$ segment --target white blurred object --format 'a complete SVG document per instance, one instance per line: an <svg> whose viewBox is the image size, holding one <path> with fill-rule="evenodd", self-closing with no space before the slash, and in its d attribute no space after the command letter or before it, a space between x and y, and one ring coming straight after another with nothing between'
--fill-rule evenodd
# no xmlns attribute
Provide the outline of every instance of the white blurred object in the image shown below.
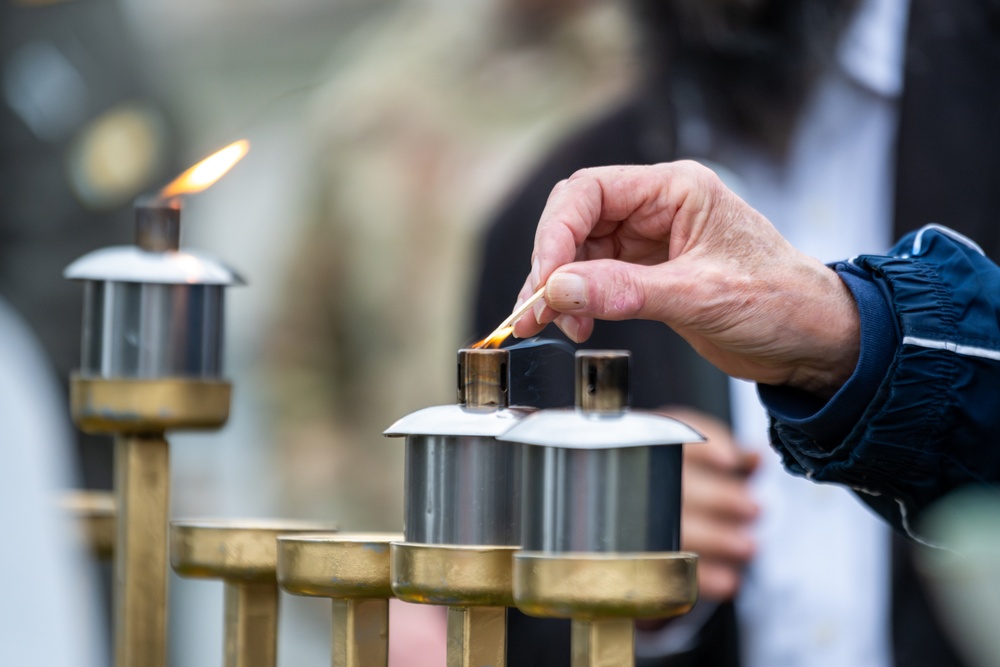
<svg viewBox="0 0 1000 667"><path fill-rule="evenodd" d="M4 301L0 300L0 487L0 527L3 537L0 565L0 665L44 665L48 667L96 667L109 664L103 641L108 635L101 622L94 580L73 526L57 509L57 493L69 486L74 469L67 410L47 362L32 334Z"/></svg>
<svg viewBox="0 0 1000 667"><path fill-rule="evenodd" d="M958 491L940 501L928 512L922 525L922 533L933 543L942 546L937 549L926 548L920 551L919 567L931 585L940 620L956 642L957 646L972 664L984 667L1000 666L1000 489L980 488Z"/></svg>

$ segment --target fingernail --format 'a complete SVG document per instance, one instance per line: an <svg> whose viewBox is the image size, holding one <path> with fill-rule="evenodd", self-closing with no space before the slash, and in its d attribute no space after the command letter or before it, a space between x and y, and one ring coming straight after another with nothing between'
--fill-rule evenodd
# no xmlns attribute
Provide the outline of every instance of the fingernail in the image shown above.
<svg viewBox="0 0 1000 667"><path fill-rule="evenodd" d="M547 305L543 299L535 303L532 308L532 312L535 319L536 323L542 324L541 320L541 316L545 309Z"/></svg>
<svg viewBox="0 0 1000 667"><path fill-rule="evenodd" d="M546 283L546 297L550 304L556 309L561 311L578 310L587 306L587 286L586 281L583 277L569 272L561 272L552 275Z"/></svg>

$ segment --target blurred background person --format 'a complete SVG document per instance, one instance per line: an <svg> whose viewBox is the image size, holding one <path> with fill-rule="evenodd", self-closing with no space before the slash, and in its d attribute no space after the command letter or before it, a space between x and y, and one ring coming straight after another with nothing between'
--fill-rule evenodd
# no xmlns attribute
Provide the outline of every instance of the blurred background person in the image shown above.
<svg viewBox="0 0 1000 667"><path fill-rule="evenodd" d="M557 138L565 126L599 111L623 96L631 80L629 32L623 13L614 4L579 0L552 2L500 0L460 5L408 3L352 36L343 46L352 63L337 70L312 100L310 134L315 142L308 217L289 266L284 307L273 327L276 394L280 432L275 453L284 467L283 499L295 513L337 515L351 528L399 529L402 503L402 449L379 435L394 419L426 405L454 402L453 357L462 340L474 244L486 218L520 173Z"/></svg>
<svg viewBox="0 0 1000 667"><path fill-rule="evenodd" d="M345 529L402 529L403 448L380 434L395 419L422 407L455 402L454 365L456 349L471 341L463 339L475 243L489 214L522 172L545 152L567 127L604 110L623 97L633 84L631 30L621 5L594 0L493 0L469 3L405 3L371 21L338 46L333 73L311 100L308 132L312 139L307 215L283 285L284 302L272 324L271 364L277 433L272 453L281 477L280 498L286 514L337 518ZM393 607L390 663L399 665L444 664L444 613L432 608L404 609Z"/></svg>
<svg viewBox="0 0 1000 667"><path fill-rule="evenodd" d="M643 164L690 157L714 167L728 185L770 220L796 247L825 261L891 245L890 240L929 221L948 223L980 242L995 259L1000 255L1000 231L991 217L996 205L995 160L1000 95L990 83L999 53L995 6L974 0L945 5L923 0L703 2L640 0L635 3L645 35L642 53L647 72L642 91L622 107L572 137L548 157L501 212L486 238L474 329L486 333L511 310L529 264L535 224L553 185L579 168L607 164ZM639 634L637 647L649 665L839 666L960 665L961 661L942 632L913 570L911 545L894 536L850 492L790 477L767 447L767 428L752 385L723 377L664 326L646 322L598 323L586 347L631 349L633 353L633 405L669 410L709 435L709 444L685 448L682 547L699 553L700 602L689 616ZM512 620L510 657L518 665L568 665L568 627ZM577 322L563 317L562 327L573 334ZM551 638L563 631L562 645Z"/></svg>

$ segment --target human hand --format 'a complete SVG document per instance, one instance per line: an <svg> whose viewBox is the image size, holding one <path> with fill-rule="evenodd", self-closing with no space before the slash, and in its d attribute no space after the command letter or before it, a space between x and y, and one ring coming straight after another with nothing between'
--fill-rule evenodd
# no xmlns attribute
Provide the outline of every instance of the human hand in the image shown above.
<svg viewBox="0 0 1000 667"><path fill-rule="evenodd" d="M713 172L691 161L645 166L604 167L579 171L553 189L537 227L531 272L518 298L521 303L544 283L546 301L515 324L515 336L531 336L553 320L571 339L582 343L592 332L593 319L648 319L662 321L683 336L701 355L730 375L773 385L785 384L830 397L854 371L860 347L859 318L853 296L834 271L793 248L767 220L726 188Z"/></svg>
<svg viewBox="0 0 1000 667"><path fill-rule="evenodd" d="M684 447L682 488L681 549L699 554L698 577L700 597L717 601L731 600L739 590L745 568L755 553L756 545L748 530L761 510L750 494L748 480L760 463L760 455L738 449L728 426L698 411L684 408L670 408L663 412L690 425L706 436L706 442Z"/></svg>

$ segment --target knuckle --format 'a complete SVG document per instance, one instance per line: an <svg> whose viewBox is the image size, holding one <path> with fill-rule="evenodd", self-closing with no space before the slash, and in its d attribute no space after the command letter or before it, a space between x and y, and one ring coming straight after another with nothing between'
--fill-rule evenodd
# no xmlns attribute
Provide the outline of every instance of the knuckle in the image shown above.
<svg viewBox="0 0 1000 667"><path fill-rule="evenodd" d="M602 309L606 317L617 320L630 318L642 312L645 305L645 294L642 284L632 273L618 269L612 276L606 289L602 290Z"/></svg>

